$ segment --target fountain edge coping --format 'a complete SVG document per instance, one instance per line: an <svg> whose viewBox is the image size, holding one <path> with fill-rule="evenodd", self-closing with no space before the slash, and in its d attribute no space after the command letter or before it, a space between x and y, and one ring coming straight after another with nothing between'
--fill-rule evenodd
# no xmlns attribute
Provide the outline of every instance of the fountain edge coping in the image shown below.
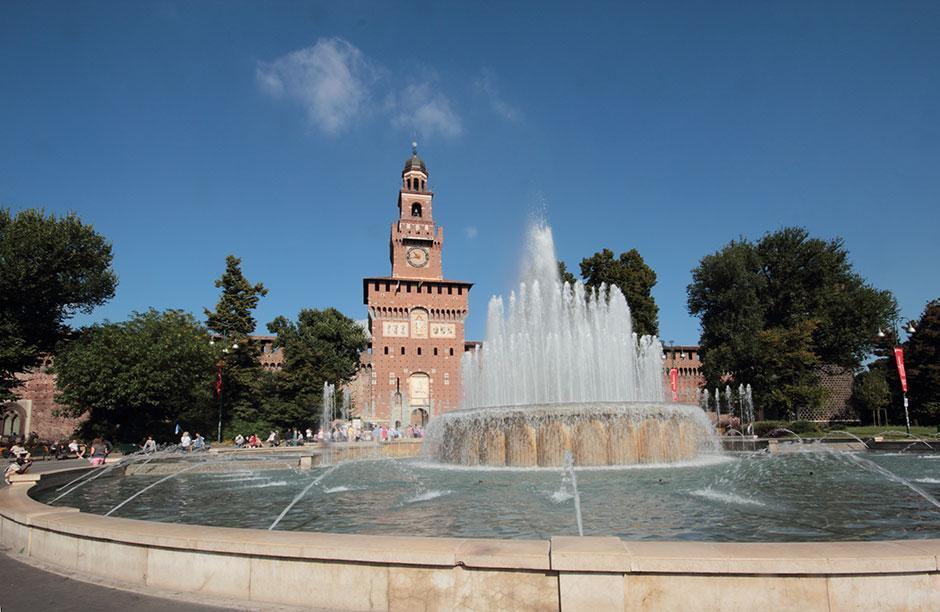
<svg viewBox="0 0 940 612"><path fill-rule="evenodd" d="M369 535L278 531L165 523L88 514L66 506L48 506L29 497L28 492L43 476L76 470L72 468L16 479L13 485L0 492L0 517L28 527L75 537L137 546L207 553L353 563L541 571L607 573L786 575L896 574L940 571L940 539L848 542L741 543L665 541L627 541L614 537L585 537L557 536L547 540L512 540Z"/></svg>

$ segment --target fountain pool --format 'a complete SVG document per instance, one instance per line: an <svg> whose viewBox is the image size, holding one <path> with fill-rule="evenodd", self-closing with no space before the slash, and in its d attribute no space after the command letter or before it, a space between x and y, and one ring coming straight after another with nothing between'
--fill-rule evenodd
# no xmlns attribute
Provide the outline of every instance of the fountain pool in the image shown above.
<svg viewBox="0 0 940 612"><path fill-rule="evenodd" d="M315 479L320 479L279 522L277 530L460 537L533 538L578 534L572 495L562 485L562 469L498 469L446 467L419 459L346 461L337 467L306 470L229 470L215 473L184 473L147 491L111 515L162 522L267 529L280 511ZM940 537L940 510L905 486L859 465L845 452L809 449L785 454L707 455L690 462L622 468L581 468L577 470L585 535L617 536L631 540L788 541L916 539ZM122 475L119 469L55 502L102 515L163 475ZM863 453L867 459L936 496L940 496L940 455L910 453L894 454ZM58 494L53 486L32 495L46 503Z"/></svg>

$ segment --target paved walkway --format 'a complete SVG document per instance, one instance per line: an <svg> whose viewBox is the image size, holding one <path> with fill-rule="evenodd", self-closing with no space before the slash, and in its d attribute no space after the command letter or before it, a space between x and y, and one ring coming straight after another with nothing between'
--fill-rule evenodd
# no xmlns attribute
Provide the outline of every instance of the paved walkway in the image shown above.
<svg viewBox="0 0 940 612"><path fill-rule="evenodd" d="M87 612L91 610L111 611L162 612L169 610L176 612L219 612L230 608L224 608L190 603L185 601L165 599L96 585L41 570L21 562L6 554L0 554L0 609L4 612L36 612L45 610L59 612Z"/></svg>

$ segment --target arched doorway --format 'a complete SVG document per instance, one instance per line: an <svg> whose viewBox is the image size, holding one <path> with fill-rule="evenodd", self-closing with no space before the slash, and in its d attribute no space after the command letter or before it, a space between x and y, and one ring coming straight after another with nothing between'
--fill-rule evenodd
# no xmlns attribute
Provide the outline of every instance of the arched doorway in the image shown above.
<svg viewBox="0 0 940 612"><path fill-rule="evenodd" d="M0 410L0 424L2 424L2 429L0 429L0 435L7 437L20 437L24 435L23 426L23 418L18 409L13 405L7 405Z"/></svg>
<svg viewBox="0 0 940 612"><path fill-rule="evenodd" d="M411 411L410 424L413 425L418 425L422 427L422 428L426 426L428 421L428 413L425 409L421 408L416 408Z"/></svg>

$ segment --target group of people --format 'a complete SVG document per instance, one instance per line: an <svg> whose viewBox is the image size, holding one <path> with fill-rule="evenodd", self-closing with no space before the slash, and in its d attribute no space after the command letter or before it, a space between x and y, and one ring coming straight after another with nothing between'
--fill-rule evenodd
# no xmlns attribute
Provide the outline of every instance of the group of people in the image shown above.
<svg viewBox="0 0 940 612"><path fill-rule="evenodd" d="M357 421L344 422L336 421L326 429L321 428L315 433L309 427L304 431L297 428L287 431L283 437L276 431L271 431L265 442L269 447L276 447L282 444L289 446L301 446L305 444L322 443L371 441L382 442L387 442L405 438L424 438L424 429L419 425L411 425L401 430L399 422L392 426L381 424L371 424L364 427ZM235 445L239 448L246 447L250 448L263 446L256 434L248 438L240 434L235 439Z"/></svg>
<svg viewBox="0 0 940 612"><path fill-rule="evenodd" d="M68 444L57 442L48 446L48 453L58 459L87 459L95 466L103 465L113 449L111 442L98 436L89 445L72 438ZM11 461L4 472L4 480L9 484L13 475L26 473L33 464L32 455L25 445L25 441L21 438L14 441L8 450L8 457Z"/></svg>
<svg viewBox="0 0 940 612"><path fill-rule="evenodd" d="M257 434L252 434L246 438L243 434L237 434L234 440L236 448L261 448L263 444ZM269 437L269 443L270 441L270 435ZM272 432L273 435L275 432Z"/></svg>
<svg viewBox="0 0 940 612"><path fill-rule="evenodd" d="M191 437L189 431L184 431L180 439L179 448L185 452L195 452L207 450L209 447L205 440L198 431Z"/></svg>

